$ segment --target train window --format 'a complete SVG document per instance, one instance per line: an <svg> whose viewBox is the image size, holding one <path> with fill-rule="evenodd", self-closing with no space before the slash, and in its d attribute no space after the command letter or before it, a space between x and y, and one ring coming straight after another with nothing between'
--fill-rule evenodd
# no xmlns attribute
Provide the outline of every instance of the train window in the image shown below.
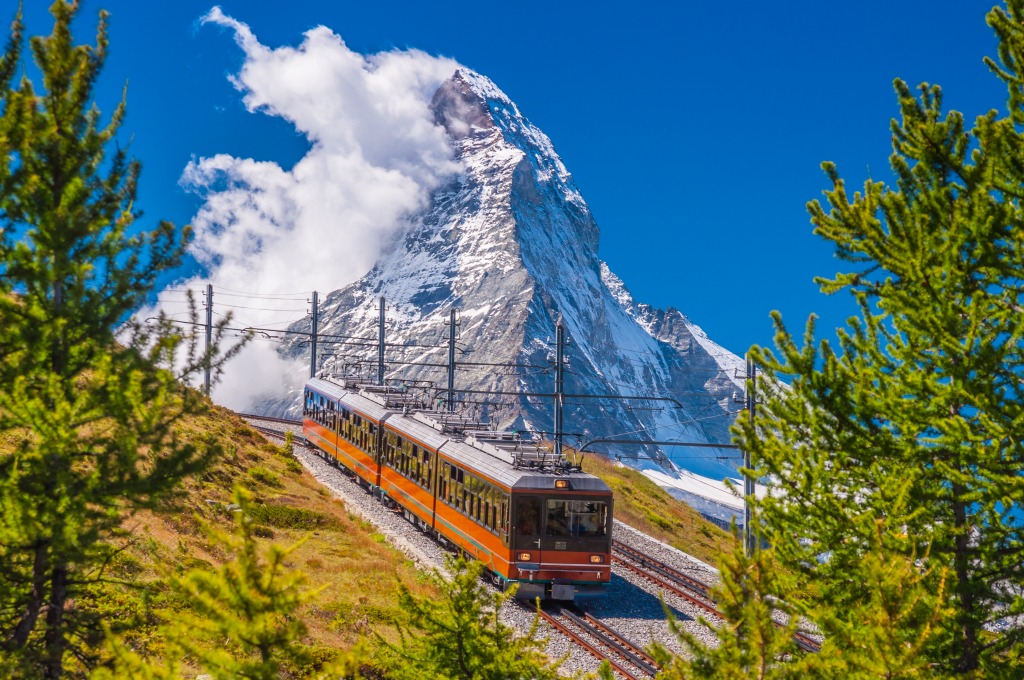
<svg viewBox="0 0 1024 680"><path fill-rule="evenodd" d="M553 536L596 537L605 535L607 520L607 504L599 501L591 501L559 500L549 499L546 504L546 535Z"/></svg>
<svg viewBox="0 0 1024 680"><path fill-rule="evenodd" d="M540 504L538 498L526 497L517 499L516 508L516 534L520 536L533 536L539 534Z"/></svg>

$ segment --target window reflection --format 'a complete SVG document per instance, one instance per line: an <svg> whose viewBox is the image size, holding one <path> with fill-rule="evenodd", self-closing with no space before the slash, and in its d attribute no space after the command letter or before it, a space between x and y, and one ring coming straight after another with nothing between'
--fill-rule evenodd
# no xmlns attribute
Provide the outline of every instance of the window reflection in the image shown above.
<svg viewBox="0 0 1024 680"><path fill-rule="evenodd" d="M554 500L548 500L546 504L545 532L547 536L597 537L604 536L606 532L607 512L607 503L598 501Z"/></svg>

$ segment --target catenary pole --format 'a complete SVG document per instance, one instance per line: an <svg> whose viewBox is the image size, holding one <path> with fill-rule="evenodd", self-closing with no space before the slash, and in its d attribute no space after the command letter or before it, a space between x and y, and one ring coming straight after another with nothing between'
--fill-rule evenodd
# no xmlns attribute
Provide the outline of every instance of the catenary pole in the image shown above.
<svg viewBox="0 0 1024 680"><path fill-rule="evenodd" d="M555 367L554 429L554 453L556 458L562 455L564 391L564 346L565 342L563 321L560 315L556 327L556 348Z"/></svg>
<svg viewBox="0 0 1024 680"><path fill-rule="evenodd" d="M212 284L207 284L206 291L206 314L205 337L204 376L204 394L209 397L211 390L211 371L212 319L213 289Z"/></svg>
<svg viewBox="0 0 1024 680"><path fill-rule="evenodd" d="M447 410L452 413L455 407L454 402L454 385L455 363L455 343L456 321L456 312L453 308L450 313L448 356L448 377Z"/></svg>
<svg viewBox="0 0 1024 680"><path fill-rule="evenodd" d="M382 295L379 302L379 326L378 349L378 377L377 379L378 385L384 386L384 375L385 335L385 299Z"/></svg>
<svg viewBox="0 0 1024 680"><path fill-rule="evenodd" d="M746 553L749 555L753 554L756 540L752 530L752 512L751 503L755 493L755 482L751 473L751 456L749 447L743 450L744 482L744 532ZM753 427L756 414L756 367L749 353L746 358L745 405L752 428Z"/></svg>
<svg viewBox="0 0 1024 680"><path fill-rule="evenodd" d="M311 351L310 378L316 377L317 368L317 352L318 320L318 292L313 290L311 301Z"/></svg>

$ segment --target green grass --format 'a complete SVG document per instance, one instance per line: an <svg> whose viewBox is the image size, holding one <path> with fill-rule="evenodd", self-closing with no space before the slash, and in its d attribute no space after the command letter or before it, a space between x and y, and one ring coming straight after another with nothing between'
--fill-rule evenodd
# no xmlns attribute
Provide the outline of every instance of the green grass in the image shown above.
<svg viewBox="0 0 1024 680"><path fill-rule="evenodd" d="M263 465L253 465L247 472L248 476L255 481L270 487L282 489L283 485L278 474L272 471Z"/></svg>

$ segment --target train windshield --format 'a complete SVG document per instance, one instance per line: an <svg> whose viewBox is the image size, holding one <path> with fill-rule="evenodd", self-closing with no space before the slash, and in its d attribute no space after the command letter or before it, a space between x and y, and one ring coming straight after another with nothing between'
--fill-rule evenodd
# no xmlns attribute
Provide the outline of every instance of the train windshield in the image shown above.
<svg viewBox="0 0 1024 680"><path fill-rule="evenodd" d="M599 501L557 500L552 499L546 501L546 517L545 526L547 536L600 537L606 535L608 514L606 503Z"/></svg>

